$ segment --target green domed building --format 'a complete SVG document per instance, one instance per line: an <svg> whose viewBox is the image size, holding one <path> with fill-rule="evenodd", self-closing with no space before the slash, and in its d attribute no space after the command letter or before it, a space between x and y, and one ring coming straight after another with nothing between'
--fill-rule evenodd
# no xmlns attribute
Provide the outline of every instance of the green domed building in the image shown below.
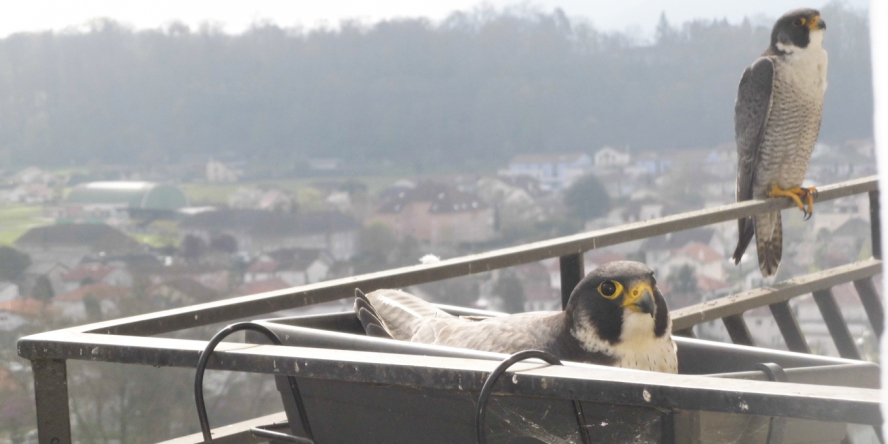
<svg viewBox="0 0 888 444"><path fill-rule="evenodd" d="M88 205L92 204L118 206L125 207L132 210L163 211L176 211L189 205L187 197L181 189L173 185L134 181L110 181L108 182L93 182L80 184L74 187L68 195L66 200L71 203Z"/></svg>

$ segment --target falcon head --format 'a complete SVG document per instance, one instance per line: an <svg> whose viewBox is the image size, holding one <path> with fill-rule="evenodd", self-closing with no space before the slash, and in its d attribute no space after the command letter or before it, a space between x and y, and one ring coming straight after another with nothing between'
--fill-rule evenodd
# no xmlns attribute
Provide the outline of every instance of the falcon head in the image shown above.
<svg viewBox="0 0 888 444"><path fill-rule="evenodd" d="M605 341L612 345L657 339L669 334L671 329L671 323L665 301L656 284L652 269L641 263L629 261L618 261L605 264L588 274L573 290L565 310L570 320L575 337L582 342L588 342L582 337L593 333L597 340Z"/></svg>
<svg viewBox="0 0 888 444"><path fill-rule="evenodd" d="M808 8L791 10L779 18L772 29L770 49L778 54L784 54L806 49L810 46L817 47L821 46L824 31L826 27L825 21L821 20L819 11Z"/></svg>

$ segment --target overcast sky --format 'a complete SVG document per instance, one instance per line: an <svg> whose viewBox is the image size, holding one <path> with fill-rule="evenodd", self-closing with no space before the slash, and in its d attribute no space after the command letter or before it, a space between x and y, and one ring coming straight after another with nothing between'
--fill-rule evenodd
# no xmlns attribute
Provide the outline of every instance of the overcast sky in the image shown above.
<svg viewBox="0 0 888 444"><path fill-rule="evenodd" d="M137 28L156 28L175 20L182 21L194 28L207 21L220 25L228 32L239 33L256 21L270 21L286 27L300 25L309 28L321 25L334 25L344 19L358 19L371 23L382 19L419 16L440 20L455 10L468 10L481 4L476 0L300 0L296 1L272 0L231 1L225 0L26 0L6 3L0 16L0 38L19 31L59 30L79 26L93 18L106 17L127 23ZM790 9L803 6L820 7L828 2L823 0L811 0L806 4L791 0L537 0L526 3L547 11L560 7L570 16L586 17L601 30L636 30L648 35L652 33L661 12L665 12L671 22L678 23L697 18L726 18L732 22L739 22L746 16L775 17ZM513 0L493 0L485 3L498 8L519 3ZM854 8L866 8L870 0L846 0Z"/></svg>

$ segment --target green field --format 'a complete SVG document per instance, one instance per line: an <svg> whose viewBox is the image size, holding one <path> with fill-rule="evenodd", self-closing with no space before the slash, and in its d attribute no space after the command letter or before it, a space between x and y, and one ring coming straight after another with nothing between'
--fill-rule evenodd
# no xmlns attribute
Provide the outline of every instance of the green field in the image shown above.
<svg viewBox="0 0 888 444"><path fill-rule="evenodd" d="M296 193L298 204L304 207L310 207L322 198L322 193L315 188L318 184L329 183L344 183L350 180L361 183L367 187L367 191L372 195L404 178L415 179L410 174L403 177L389 176L373 176L349 178L336 177L324 178L288 179L220 184L200 183L188 183L179 185L187 196L192 206L201 206L205 205L220 206L228 205L228 197L240 187L262 187L277 188L282 190Z"/></svg>
<svg viewBox="0 0 888 444"><path fill-rule="evenodd" d="M35 205L13 204L7 204L5 205L0 205L0 245L6 245L14 243L19 237L31 228L43 225L51 224L52 220L43 217L43 211L41 206Z"/></svg>

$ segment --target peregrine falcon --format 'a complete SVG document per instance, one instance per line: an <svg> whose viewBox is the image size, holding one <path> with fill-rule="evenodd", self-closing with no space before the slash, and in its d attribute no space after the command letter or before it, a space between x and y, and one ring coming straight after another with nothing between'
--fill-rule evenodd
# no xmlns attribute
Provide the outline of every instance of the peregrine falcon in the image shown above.
<svg viewBox="0 0 888 444"><path fill-rule="evenodd" d="M503 353L512 353L529 349L544 350L563 360L661 372L676 373L678 369L676 346L671 336L671 321L664 298L658 289L651 269L643 264L626 260L605 264L587 275L573 290L565 310L557 312L531 312L498 317L459 317L451 315L416 297L399 290L379 290L365 295L356 289L355 311L369 336L391 338L415 342Z"/></svg>
<svg viewBox="0 0 888 444"><path fill-rule="evenodd" d="M813 211L813 195L815 188L801 188L820 126L823 99L827 84L827 53L822 47L825 25L816 9L797 9L784 14L775 24L772 31L770 46L742 75L735 106L735 133L738 155L738 164L736 197L738 202L780 196L792 198L808 219ZM782 255L782 226L780 211L738 220L739 240L732 258L737 265L755 234L759 265L763 278L775 275Z"/></svg>

